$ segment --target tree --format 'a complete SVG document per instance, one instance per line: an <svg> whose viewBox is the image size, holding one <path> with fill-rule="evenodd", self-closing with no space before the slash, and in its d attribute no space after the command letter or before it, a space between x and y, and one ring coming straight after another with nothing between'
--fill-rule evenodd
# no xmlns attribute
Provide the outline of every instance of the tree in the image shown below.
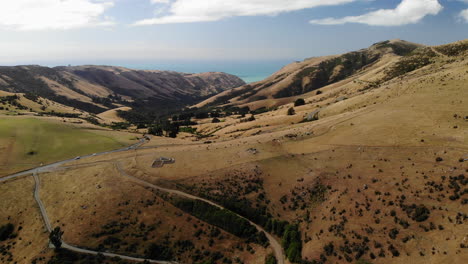
<svg viewBox="0 0 468 264"><path fill-rule="evenodd" d="M295 107L305 105L305 100L301 98L300 98L296 100L294 104Z"/></svg>
<svg viewBox="0 0 468 264"><path fill-rule="evenodd" d="M271 255L268 255L265 261L265 264L277 264L277 260L275 256L273 254L269 254Z"/></svg>
<svg viewBox="0 0 468 264"><path fill-rule="evenodd" d="M176 138L179 131L179 125L176 123L171 123L171 122L167 120L163 123L162 128L166 133L166 136L169 137Z"/></svg>
<svg viewBox="0 0 468 264"><path fill-rule="evenodd" d="M163 135L163 131L161 125L159 124L155 124L157 125L154 125L148 128L148 134L149 134L157 136L161 136Z"/></svg>
<svg viewBox="0 0 468 264"><path fill-rule="evenodd" d="M287 114L290 115L295 115L295 110L292 106L290 109L289 107Z"/></svg>
<svg viewBox="0 0 468 264"><path fill-rule="evenodd" d="M57 227L50 233L49 238L50 242L54 245L56 249L60 249L62 245L62 236L64 232L62 231L61 231L60 227Z"/></svg>

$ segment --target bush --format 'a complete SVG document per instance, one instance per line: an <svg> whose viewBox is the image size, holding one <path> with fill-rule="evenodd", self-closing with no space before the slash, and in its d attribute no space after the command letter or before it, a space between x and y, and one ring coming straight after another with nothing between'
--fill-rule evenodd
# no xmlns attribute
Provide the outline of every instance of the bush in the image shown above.
<svg viewBox="0 0 468 264"><path fill-rule="evenodd" d="M410 206L403 206L405 207L404 209L410 218L418 222L422 222L428 219L430 214L430 210L428 208L421 204L422 205L417 206L414 204Z"/></svg>
<svg viewBox="0 0 468 264"><path fill-rule="evenodd" d="M216 117L212 119L212 123L220 123L221 121L217 118Z"/></svg>
<svg viewBox="0 0 468 264"><path fill-rule="evenodd" d="M173 259L174 255L173 251L172 251L171 247L166 246L164 245L160 245L153 243L152 243L145 252L146 254L145 256L150 259L165 260L169 260Z"/></svg>
<svg viewBox="0 0 468 264"><path fill-rule="evenodd" d="M275 256L271 254L269 255L268 255L265 261L265 264L277 264L277 260Z"/></svg>
<svg viewBox="0 0 468 264"><path fill-rule="evenodd" d="M290 115L295 115L295 110L292 106L290 109L289 107L287 114Z"/></svg>
<svg viewBox="0 0 468 264"><path fill-rule="evenodd" d="M4 241L10 238L10 237L13 233L14 229L14 225L10 223L7 224L0 227L0 241Z"/></svg>
<svg viewBox="0 0 468 264"><path fill-rule="evenodd" d="M305 105L305 100L301 98L300 98L296 100L294 104L295 107Z"/></svg>
<svg viewBox="0 0 468 264"><path fill-rule="evenodd" d="M50 242L54 245L56 249L60 249L62 245L62 236L64 232L62 231L61 231L60 227L55 227L55 229L50 233L49 238Z"/></svg>
<svg viewBox="0 0 468 264"><path fill-rule="evenodd" d="M393 239L397 239L396 238L399 233L398 229L394 228L390 230L389 237Z"/></svg>

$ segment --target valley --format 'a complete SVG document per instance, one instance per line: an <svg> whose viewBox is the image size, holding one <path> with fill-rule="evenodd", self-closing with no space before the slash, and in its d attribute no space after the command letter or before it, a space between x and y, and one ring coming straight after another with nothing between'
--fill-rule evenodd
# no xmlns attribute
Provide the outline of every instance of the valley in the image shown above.
<svg viewBox="0 0 468 264"><path fill-rule="evenodd" d="M468 40L432 47L397 40L378 42L367 49L345 54L309 59L286 66L264 81L251 84L233 83L216 85L186 101L172 98L181 104L179 109L162 114L145 105L126 104L112 99L113 108L97 102L81 101L103 109L97 112L55 101L45 93L29 101L27 91L6 89L4 97L11 96L0 113L0 169L0 228L10 224L15 228L7 238L0 241L1 263L131 263L147 259L164 263L246 263L250 264L297 263L463 263L468 257L467 163L468 155ZM112 76L112 81L134 90L126 83L140 73L150 79L147 74L115 68L88 67L67 68L60 74L72 74L86 80L95 87L105 87L104 76ZM61 252L49 248L49 233L33 194L36 184L34 174L40 181L40 199L44 205L52 228L60 227L65 243ZM174 161L160 166L153 166L154 162L163 158ZM54 112L40 110L44 104L54 107ZM139 101L139 87L130 100ZM127 93L114 88L123 101ZM154 88L159 101L163 89ZM152 122L136 119L142 114ZM118 113L114 108L126 111L127 115ZM26 169L36 170L13 174ZM62 161L48 166L42 165Z"/></svg>

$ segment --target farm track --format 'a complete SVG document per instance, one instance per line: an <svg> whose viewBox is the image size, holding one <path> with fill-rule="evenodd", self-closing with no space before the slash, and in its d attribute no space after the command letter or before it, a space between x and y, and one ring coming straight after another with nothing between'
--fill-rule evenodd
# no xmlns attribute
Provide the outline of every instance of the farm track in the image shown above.
<svg viewBox="0 0 468 264"><path fill-rule="evenodd" d="M76 159L68 159L70 160L61 161L54 163L0 178L0 183L15 179L22 177L27 177L32 175L35 181L34 198L37 203L46 228L49 233L53 230L45 207L40 197L40 180L39 173L44 172L49 172L59 170L62 165L75 160ZM114 162L114 164L121 175L143 186L159 190L160 191L184 197L189 199L202 201L221 209L225 209L225 208L209 200L193 195L177 190L169 189L155 185L135 177L128 174L121 168L120 164ZM107 257L118 257L125 260L140 262L149 261L150 263L165 264L174 264L179 262L174 262L158 260L152 260L128 256L106 252L100 252L82 248L68 244L63 241L61 246L64 248L79 253L95 255L101 254ZM259 231L264 233L268 239L278 261L278 264L285 264L285 259L282 247L278 241L270 234L260 226L254 223L248 219L237 214L240 217L248 221ZM106 155L118 152L123 152L137 149L146 142L142 139L139 143L125 148L81 157L80 159Z"/></svg>

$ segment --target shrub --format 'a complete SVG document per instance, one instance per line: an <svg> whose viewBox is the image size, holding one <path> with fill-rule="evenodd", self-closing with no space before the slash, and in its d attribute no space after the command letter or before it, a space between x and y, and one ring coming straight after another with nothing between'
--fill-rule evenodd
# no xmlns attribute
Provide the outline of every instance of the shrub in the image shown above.
<svg viewBox="0 0 468 264"><path fill-rule="evenodd" d="M50 233L49 238L50 242L54 245L56 249L60 249L62 245L62 236L64 232L62 231L61 231L60 227L55 227L55 229Z"/></svg>
<svg viewBox="0 0 468 264"><path fill-rule="evenodd" d="M216 117L212 119L212 123L220 123L221 121Z"/></svg>
<svg viewBox="0 0 468 264"><path fill-rule="evenodd" d="M277 260L275 256L271 254L269 255L268 255L265 261L265 264L277 264Z"/></svg>
<svg viewBox="0 0 468 264"><path fill-rule="evenodd" d="M287 114L290 115L295 115L295 110L292 106L290 109L289 107Z"/></svg>
<svg viewBox="0 0 468 264"><path fill-rule="evenodd" d="M171 247L166 246L164 245L160 245L152 243L148 248L145 253L146 253L146 257L150 259L166 260L170 260L173 258L174 254L171 248Z"/></svg>
<svg viewBox="0 0 468 264"><path fill-rule="evenodd" d="M389 237L393 239L397 239L396 238L399 233L398 229L394 228L390 230Z"/></svg>
<svg viewBox="0 0 468 264"><path fill-rule="evenodd" d="M414 203L413 205L409 206L405 206L405 210L409 217L415 221L420 222L422 222L428 219L430 214L430 210L426 207L423 205L416 206Z"/></svg>
<svg viewBox="0 0 468 264"><path fill-rule="evenodd" d="M295 107L305 105L305 100L301 98L300 98L296 100L294 104Z"/></svg>
<svg viewBox="0 0 468 264"><path fill-rule="evenodd" d="M4 241L10 238L10 237L13 233L14 229L14 225L10 223L7 224L0 227L0 241Z"/></svg>

